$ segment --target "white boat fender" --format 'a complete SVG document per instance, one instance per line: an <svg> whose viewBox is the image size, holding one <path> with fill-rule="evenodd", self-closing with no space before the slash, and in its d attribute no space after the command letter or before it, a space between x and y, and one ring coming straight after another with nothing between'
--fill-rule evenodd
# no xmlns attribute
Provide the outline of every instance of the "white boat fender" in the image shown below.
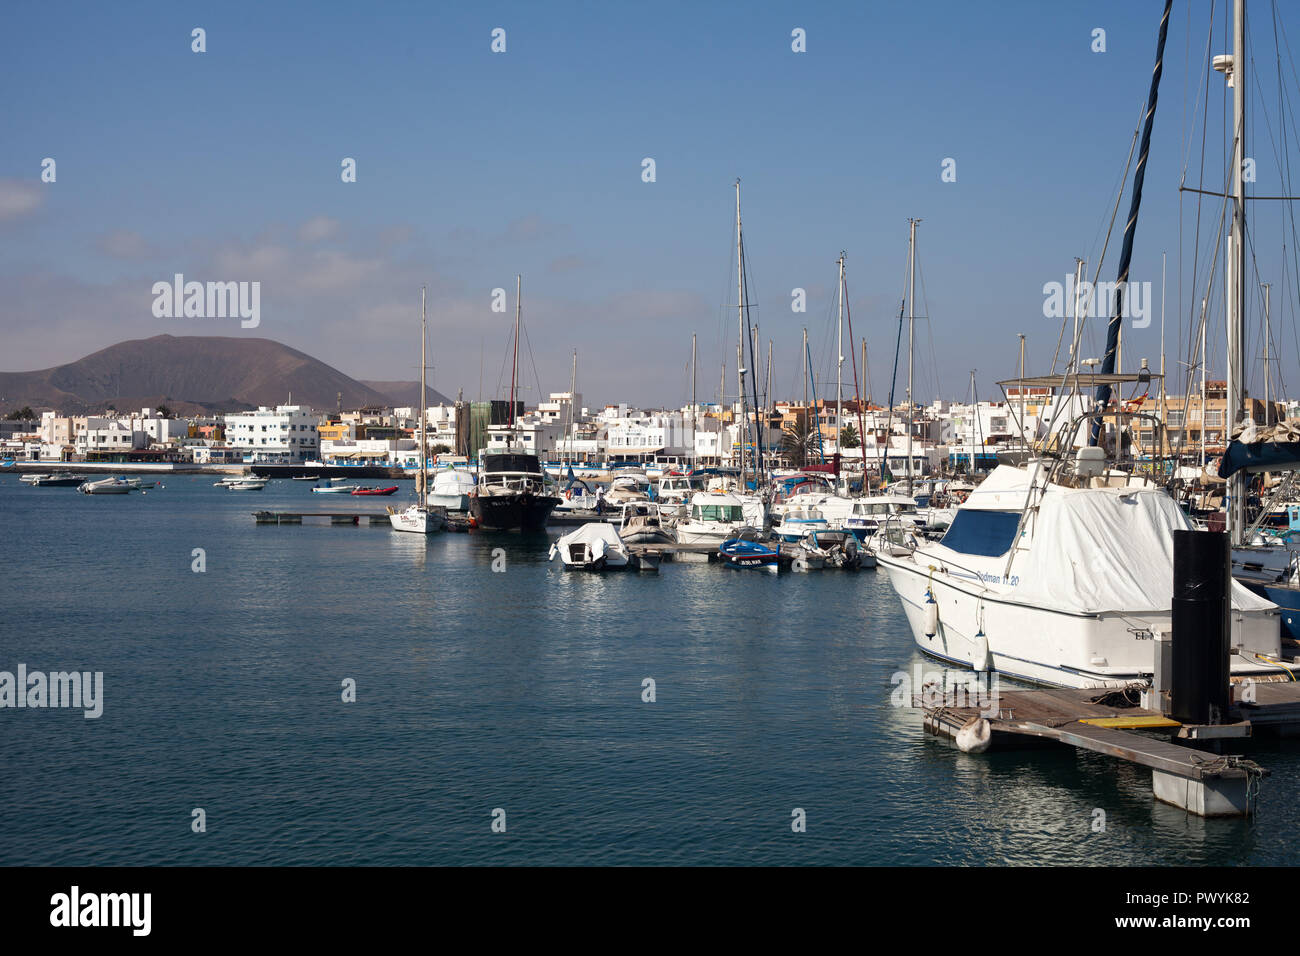
<svg viewBox="0 0 1300 956"><path fill-rule="evenodd" d="M934 599L931 589L927 588L926 594L925 611L925 637L934 637L937 633L939 619L938 614L938 606Z"/></svg>
<svg viewBox="0 0 1300 956"><path fill-rule="evenodd" d="M993 669L992 657L987 637L981 629L977 634L974 641L975 645L972 660L973 668L978 672L987 672Z"/></svg>
<svg viewBox="0 0 1300 956"><path fill-rule="evenodd" d="M557 553L558 542L556 543L552 543L548 553L548 560L553 560ZM389 514L394 514L393 510L390 506L388 509Z"/></svg>
<svg viewBox="0 0 1300 956"><path fill-rule="evenodd" d="M989 721L982 717L972 717L958 731L955 739L958 747L964 753L983 753L989 748L991 741L991 727Z"/></svg>

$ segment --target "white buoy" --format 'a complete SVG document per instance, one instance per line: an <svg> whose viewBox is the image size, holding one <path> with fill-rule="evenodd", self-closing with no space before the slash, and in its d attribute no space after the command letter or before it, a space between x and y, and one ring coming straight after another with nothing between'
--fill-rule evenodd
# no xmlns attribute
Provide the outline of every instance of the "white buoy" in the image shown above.
<svg viewBox="0 0 1300 956"><path fill-rule="evenodd" d="M972 717L958 731L955 739L958 747L964 753L983 753L988 749L991 742L991 727L989 721L982 717Z"/></svg>
<svg viewBox="0 0 1300 956"><path fill-rule="evenodd" d="M972 661L973 668L978 672L987 672L993 669L992 657L987 637L982 630L975 636L975 646Z"/></svg>

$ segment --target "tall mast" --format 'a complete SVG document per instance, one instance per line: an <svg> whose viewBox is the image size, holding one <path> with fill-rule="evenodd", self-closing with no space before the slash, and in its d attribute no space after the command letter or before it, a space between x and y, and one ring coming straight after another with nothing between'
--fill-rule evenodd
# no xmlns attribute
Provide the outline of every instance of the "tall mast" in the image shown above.
<svg viewBox="0 0 1300 956"><path fill-rule="evenodd" d="M1243 350L1245 306L1244 283L1246 260L1244 186L1243 180L1245 117L1245 0L1234 0L1233 51L1229 81L1233 89L1233 208L1230 256L1230 296L1228 320L1227 403L1226 432L1229 437L1243 413L1245 374ZM1242 544L1245 525L1245 471L1240 469L1228 479L1228 506L1227 523L1233 544Z"/></svg>
<svg viewBox="0 0 1300 956"><path fill-rule="evenodd" d="M866 465L865 422L865 410L871 399L870 379L867 358L866 339L864 335L861 343L863 373L868 385L868 397L864 403L859 394L859 416L862 423L859 434L862 469L862 480L861 495L866 496L870 494ZM873 442L875 430L878 426L878 420L873 412Z"/></svg>
<svg viewBox="0 0 1300 956"><path fill-rule="evenodd" d="M1162 285L1161 308L1161 347L1160 370L1161 379L1160 392L1159 418L1162 425L1166 422L1166 398L1167 394L1165 380L1165 301L1166 253L1162 253ZM1161 427L1161 442L1159 454L1162 458L1167 454L1165 429ZM1184 401L1184 421L1186 418L1186 395Z"/></svg>
<svg viewBox="0 0 1300 956"><path fill-rule="evenodd" d="M698 408L696 389L696 375L697 347L696 334L692 333L691 385L691 433L690 456L693 466L696 456L696 419Z"/></svg>
<svg viewBox="0 0 1300 956"><path fill-rule="evenodd" d="M837 293L838 305L837 338L837 363L836 448L842 452L841 440L843 428L842 389L842 367L844 359L843 348L843 330L844 308L843 296L844 288L844 254L842 250L838 260L838 289Z"/></svg>
<svg viewBox="0 0 1300 956"><path fill-rule="evenodd" d="M747 340L744 292L742 228L740 194L740 178L735 181L736 201L737 269L738 297L738 380L740 403L739 447L740 451L740 475L742 488L745 482L745 444L748 427L748 416L745 386L744 348Z"/></svg>
<svg viewBox="0 0 1300 956"><path fill-rule="evenodd" d="M568 435L569 435L567 460L571 461L572 455L573 430L574 416L574 407L576 388L577 349L573 351L573 357L571 377L571 387L569 395L569 410Z"/></svg>
<svg viewBox="0 0 1300 956"><path fill-rule="evenodd" d="M1070 352L1070 360L1066 371L1077 376L1079 369L1079 358L1078 354L1079 342L1080 312L1080 292L1083 279L1084 261L1076 256L1075 284L1074 288L1073 335Z"/></svg>
<svg viewBox="0 0 1300 956"><path fill-rule="evenodd" d="M808 380L809 376L808 363L807 334L807 326L802 328L802 356L803 402L806 412L808 409Z"/></svg>
<svg viewBox="0 0 1300 956"><path fill-rule="evenodd" d="M970 476L974 476L976 469L976 456L975 451L976 429L979 419L979 413L975 381L976 370L972 369L970 373L971 393L972 401L971 405L972 413L969 437L970 447Z"/></svg>
<svg viewBox="0 0 1300 956"><path fill-rule="evenodd" d="M420 463L419 487L417 491L418 503L422 510L427 507L427 465L428 447L426 435L427 414L426 407L427 334L426 287L422 286L422 295L421 354L419 444Z"/></svg>
<svg viewBox="0 0 1300 956"><path fill-rule="evenodd" d="M772 393L773 349L773 341L769 338L769 345L767 363L767 371L765 388L764 393L764 421L766 424L767 419L773 404Z"/></svg>
<svg viewBox="0 0 1300 956"><path fill-rule="evenodd" d="M909 219L909 285L908 306L909 310L908 327L909 342L908 361L907 406L907 494L912 494L913 476L912 446L913 438L913 395L914 349L915 291L916 280L915 271L915 243L916 229L919 219Z"/></svg>
<svg viewBox="0 0 1300 956"><path fill-rule="evenodd" d="M518 366L518 350L521 319L521 304L520 300L521 286L521 276L517 274L516 313L516 321L514 335L509 417L512 441L516 438L516 418L515 414L516 402L516 386Z"/></svg>
<svg viewBox="0 0 1300 956"><path fill-rule="evenodd" d="M1271 284L1263 282L1265 313L1264 358L1264 380L1265 426L1271 426L1271 369L1269 353L1271 334L1270 295Z"/></svg>
<svg viewBox="0 0 1300 956"><path fill-rule="evenodd" d="M1118 264L1114 310L1109 319L1106 346L1100 371L1104 376L1115 372L1124 310L1123 297L1127 289L1133 248L1141 202L1160 83L1163 70L1163 57L1172 0L1166 0L1159 28L1156 57L1146 105L1140 149L1134 174L1131 201ZM1104 423L1102 414L1110 403L1112 392L1110 383L1097 386L1094 395L1096 414L1092 419L1089 432L1089 445L1095 446L1099 444Z"/></svg>
<svg viewBox="0 0 1300 956"><path fill-rule="evenodd" d="M872 399L869 370L867 363L867 345L865 335L861 340L861 348L863 372L868 388L868 395L866 401L869 405Z"/></svg>
<svg viewBox="0 0 1300 956"><path fill-rule="evenodd" d="M1207 321L1203 313L1201 325L1201 352L1200 356L1201 370L1200 404L1201 416L1200 441L1200 464L1203 469L1206 464L1206 442L1205 415L1207 399L1207 377L1208 357L1206 353L1207 341ZM1185 425L1187 416L1184 411Z"/></svg>

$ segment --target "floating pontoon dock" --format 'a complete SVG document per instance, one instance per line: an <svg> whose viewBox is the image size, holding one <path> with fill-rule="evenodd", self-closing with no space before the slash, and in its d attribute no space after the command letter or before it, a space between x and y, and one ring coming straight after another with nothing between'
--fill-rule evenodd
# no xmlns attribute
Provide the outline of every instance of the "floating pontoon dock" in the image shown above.
<svg viewBox="0 0 1300 956"><path fill-rule="evenodd" d="M1214 725L1184 725L1159 712L1138 706L1138 690L1083 689L1000 690L990 706L945 706L942 693L913 695L913 706L924 709L924 728L932 734L953 739L970 722L984 715L992 732L988 750L1006 750L1061 745L1087 750L1151 768L1155 798L1201 816L1235 816L1248 814L1258 780L1269 772L1241 756L1200 749L1203 745L1217 750L1227 743L1246 744L1256 735L1293 736L1300 734L1300 682L1258 682L1251 685L1254 703L1236 702L1229 708L1226 723Z"/></svg>
<svg viewBox="0 0 1300 956"><path fill-rule="evenodd" d="M387 511L368 511L358 512L333 511L313 512L259 511L251 513L257 524L292 525L302 525L305 519L312 519L310 523L359 526L364 525L389 528L391 524ZM469 530L469 517L448 515L446 519L446 530L450 532L463 532ZM329 519L324 521L316 519Z"/></svg>

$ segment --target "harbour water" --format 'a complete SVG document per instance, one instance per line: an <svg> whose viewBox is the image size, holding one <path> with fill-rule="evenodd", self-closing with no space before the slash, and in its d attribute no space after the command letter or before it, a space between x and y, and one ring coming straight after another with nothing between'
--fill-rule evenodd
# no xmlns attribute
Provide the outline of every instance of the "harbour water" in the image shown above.
<svg viewBox="0 0 1300 956"><path fill-rule="evenodd" d="M1288 744L1254 755L1269 770L1254 820L1204 820L1152 801L1149 770L1075 751L966 755L921 732L919 712L891 706L891 675L922 663L883 572L753 575L700 564L665 564L658 576L566 574L546 561L548 538L480 534L402 535L376 526L255 526L249 512L264 508L313 511L326 507L303 483L273 482L263 492L235 493L212 487L212 477L167 477L164 489L118 497L86 497L66 488L33 489L0 475L0 571L6 579L0 625L0 669L103 671L103 715L85 720L80 710L0 709L0 864L1054 864L1147 865L1295 863L1284 835L1299 825L1300 748ZM793 809L806 811L807 832L791 832ZM195 807L206 813L206 833L190 828ZM356 681L356 703L342 702L344 680ZM505 810L506 833L492 832L495 808ZM644 679L655 680L655 702L642 701Z"/></svg>

